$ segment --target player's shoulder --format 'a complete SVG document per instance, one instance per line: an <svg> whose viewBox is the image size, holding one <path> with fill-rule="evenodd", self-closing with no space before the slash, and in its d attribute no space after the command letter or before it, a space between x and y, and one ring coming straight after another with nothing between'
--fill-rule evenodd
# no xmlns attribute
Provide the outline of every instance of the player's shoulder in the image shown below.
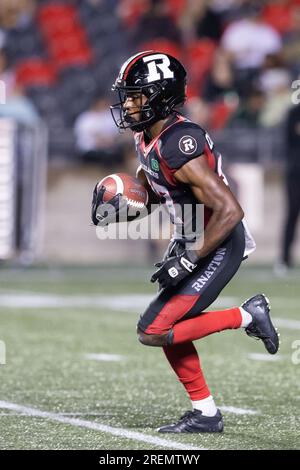
<svg viewBox="0 0 300 470"><path fill-rule="evenodd" d="M207 143L206 132L201 126L185 118L180 116L180 118L168 128L166 130L161 137L161 152L163 157L172 168L178 168L190 159L194 158L203 154Z"/></svg>
<svg viewBox="0 0 300 470"><path fill-rule="evenodd" d="M205 135L206 131L198 124L181 115L178 115L176 120L168 127L166 131L163 135L166 140L175 135L179 135L187 132L196 133L201 135Z"/></svg>

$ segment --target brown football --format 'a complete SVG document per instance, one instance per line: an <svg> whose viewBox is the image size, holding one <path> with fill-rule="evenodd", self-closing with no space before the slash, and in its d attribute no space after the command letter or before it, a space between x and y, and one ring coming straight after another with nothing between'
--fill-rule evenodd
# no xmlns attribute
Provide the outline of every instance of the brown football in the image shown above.
<svg viewBox="0 0 300 470"><path fill-rule="evenodd" d="M131 176L124 173L115 173L107 176L101 180L98 184L98 190L101 186L105 186L105 191L103 197L103 201L106 202L119 193L123 195L126 199L128 204L133 207L141 209L148 204L148 195L147 191L137 178Z"/></svg>

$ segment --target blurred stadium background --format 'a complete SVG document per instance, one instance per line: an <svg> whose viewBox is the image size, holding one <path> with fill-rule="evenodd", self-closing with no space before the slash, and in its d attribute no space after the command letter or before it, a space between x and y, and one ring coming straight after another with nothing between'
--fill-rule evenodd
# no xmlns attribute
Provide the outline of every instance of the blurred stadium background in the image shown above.
<svg viewBox="0 0 300 470"><path fill-rule="evenodd" d="M153 48L169 52L182 60L189 73L188 100L185 113L208 129L223 155L227 172L232 177L232 185L243 205L251 228L257 240L258 249L248 262L275 263L280 257L280 242L286 218L284 172L289 159L286 125L292 103L293 81L298 79L300 71L300 4L299 0L256 1L250 0L199 1L177 0L98 0L68 1L0 0L0 80L5 84L6 104L0 104L1 153L1 206L0 259L14 259L27 264L37 261L73 263L132 262L146 262L156 246L140 242L138 249L139 256L131 257L136 250L136 243L127 242L116 244L105 242L100 246L89 221L89 206L92 188L97 180L113 171L135 172L136 164L130 135L118 135L110 116L109 105L115 99L109 90L121 63L136 51ZM300 260L300 246L297 242L294 252L295 260ZM299 142L294 138L295 153L299 152Z"/></svg>
<svg viewBox="0 0 300 470"><path fill-rule="evenodd" d="M8 363L1 371L1 399L72 415L78 413L114 426L136 428L153 436L153 428L180 412L186 398L157 351L142 349L133 336L136 317L155 290L147 283L153 261L158 261L166 242L129 241L99 241L89 221L92 190L96 182L109 173L122 171L134 174L137 165L130 134L117 134L108 108L114 99L109 89L123 61L139 50L156 49L171 53L182 61L189 73L188 98L184 112L193 120L207 128L222 154L231 185L244 207L250 228L257 241L257 248L239 277L225 293L222 305L242 300L258 290L265 290L273 300L274 314L284 333L282 355L277 363L253 362L249 371L247 354L264 351L248 340L226 332L223 342L218 338L205 338L201 353L208 370L208 377L220 404L260 409L263 414L230 415L227 436L219 439L207 436L200 442L207 448L299 448L296 419L299 409L299 382L291 358L291 343L299 337L299 268L283 279L281 242L286 221L286 197L285 176L288 169L295 174L296 186L300 187L300 129L291 134L291 119L300 120L300 107L295 102L300 69L300 0L206 0L0 0L0 267L1 339L6 342ZM18 417L12 411L0 411L5 430L0 437L0 448L150 448L147 443L108 436L55 423L45 424L36 417L29 423L26 413ZM125 356L125 362L86 362L85 354L98 352ZM162 397L169 400L167 408L157 402L156 387L162 387ZM296 265L300 260L299 236L293 247L293 260ZM180 443L200 445L196 438L180 437ZM235 363L225 360L234 356Z"/></svg>

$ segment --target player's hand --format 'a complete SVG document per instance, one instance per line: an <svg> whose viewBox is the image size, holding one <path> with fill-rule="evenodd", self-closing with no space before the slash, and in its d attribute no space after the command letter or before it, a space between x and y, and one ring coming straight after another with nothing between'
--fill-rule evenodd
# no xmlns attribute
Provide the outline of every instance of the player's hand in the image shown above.
<svg viewBox="0 0 300 470"><path fill-rule="evenodd" d="M156 263L155 266L159 268L151 277L151 282L154 282L158 281L161 287L164 288L175 286L182 280L190 274L195 270L197 266L195 257L195 253L184 250L182 254L178 256L171 257L159 263Z"/></svg>
<svg viewBox="0 0 300 470"><path fill-rule="evenodd" d="M93 193L91 214L91 218L94 225L104 227L113 222L117 222L121 211L125 211L127 214L127 201L123 198L121 194L117 194L107 202L103 202L103 196L105 191L105 187L101 186L98 190L98 184L96 184Z"/></svg>

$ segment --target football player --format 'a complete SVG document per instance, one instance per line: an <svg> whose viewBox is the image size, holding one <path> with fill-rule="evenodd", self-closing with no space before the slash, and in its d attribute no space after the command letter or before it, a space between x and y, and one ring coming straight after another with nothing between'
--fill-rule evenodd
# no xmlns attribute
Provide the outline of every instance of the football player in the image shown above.
<svg viewBox="0 0 300 470"><path fill-rule="evenodd" d="M122 66L112 89L119 95L119 102L110 108L116 124L120 129L129 129L133 131L139 164L137 176L147 189L152 202L159 201L166 205L174 221L175 206L182 207L184 215L184 205L195 207L199 204L204 204L204 236L201 245L187 236L176 221L176 228L167 253L150 280L159 283L159 292L139 319L137 330L139 340L143 345L161 347L167 359L191 399L192 409L181 416L178 422L160 427L159 433L180 433L223 432L223 420L207 385L193 341L223 330L244 328L247 334L262 340L267 351L275 355L279 346L278 334L271 321L268 299L262 294L255 295L240 306L218 311L207 310L238 270L242 261L255 249L255 243L245 223L243 211L230 189L222 170L221 157L207 132L197 124L190 121L176 110L186 99L186 72L182 64L170 55L154 51L145 51L130 57ZM102 223L105 206L102 199L101 188L94 191L92 217L94 224L98 223L100 209ZM190 218L196 217L193 211L188 213ZM117 209L116 198L111 201Z"/></svg>

